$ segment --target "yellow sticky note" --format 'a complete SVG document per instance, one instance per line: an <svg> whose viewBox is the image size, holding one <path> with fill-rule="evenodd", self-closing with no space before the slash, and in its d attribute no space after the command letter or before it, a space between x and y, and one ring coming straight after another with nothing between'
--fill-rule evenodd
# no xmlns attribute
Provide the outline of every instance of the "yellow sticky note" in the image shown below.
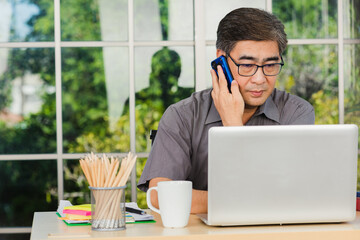
<svg viewBox="0 0 360 240"><path fill-rule="evenodd" d="M91 215L89 216L78 215L72 214L66 214L67 221L68 220L89 220L91 219Z"/></svg>
<svg viewBox="0 0 360 240"><path fill-rule="evenodd" d="M79 210L87 211L91 211L91 204L82 204L80 205L76 205L65 207L64 208L64 209Z"/></svg>

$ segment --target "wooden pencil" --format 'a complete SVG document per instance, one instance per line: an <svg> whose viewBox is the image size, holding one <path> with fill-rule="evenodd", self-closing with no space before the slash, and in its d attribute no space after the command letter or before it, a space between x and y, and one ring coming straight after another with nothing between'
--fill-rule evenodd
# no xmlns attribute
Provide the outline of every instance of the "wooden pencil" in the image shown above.
<svg viewBox="0 0 360 240"><path fill-rule="evenodd" d="M136 162L136 156L129 152L129 154L120 161L112 156L109 159L104 153L101 158L93 153L89 154L79 161L82 170L90 186L90 187L99 188L101 189L92 189L92 193L95 199L96 205L93 215L92 223L93 227L108 228L116 228L122 224L125 224L123 212L121 209L121 198L124 197L126 183ZM120 189L114 190L103 190L100 188L115 188L121 187Z"/></svg>

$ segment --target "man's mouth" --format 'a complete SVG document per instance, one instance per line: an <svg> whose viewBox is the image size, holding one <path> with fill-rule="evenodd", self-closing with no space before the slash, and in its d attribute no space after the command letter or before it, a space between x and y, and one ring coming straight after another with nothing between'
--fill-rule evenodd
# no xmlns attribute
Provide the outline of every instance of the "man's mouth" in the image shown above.
<svg viewBox="0 0 360 240"><path fill-rule="evenodd" d="M261 97L263 94L264 90L250 90L252 91L248 91L250 92L251 96L256 97Z"/></svg>

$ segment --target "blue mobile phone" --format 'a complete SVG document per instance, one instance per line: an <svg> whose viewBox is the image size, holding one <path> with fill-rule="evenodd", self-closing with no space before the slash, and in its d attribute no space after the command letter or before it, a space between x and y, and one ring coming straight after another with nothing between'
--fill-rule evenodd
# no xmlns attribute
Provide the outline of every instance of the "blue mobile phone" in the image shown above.
<svg viewBox="0 0 360 240"><path fill-rule="evenodd" d="M229 91L231 94L231 82L233 81L233 77L231 73L230 69L228 65L225 57L224 56L220 56L211 62L211 66L215 71L218 77L217 66L220 65L221 65L222 68L227 81Z"/></svg>

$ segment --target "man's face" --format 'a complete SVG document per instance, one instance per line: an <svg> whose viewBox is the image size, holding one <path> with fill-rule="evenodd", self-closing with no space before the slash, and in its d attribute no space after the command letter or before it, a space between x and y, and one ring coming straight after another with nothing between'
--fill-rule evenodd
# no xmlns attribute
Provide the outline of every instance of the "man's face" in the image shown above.
<svg viewBox="0 0 360 240"><path fill-rule="evenodd" d="M256 72L253 76L246 77L238 75L238 68L230 58L226 58L233 76L240 86L240 91L243 97L247 109L248 108L255 108L263 104L271 94L275 86L276 76L265 76L262 68L258 68ZM237 64L254 64L262 66L263 64L281 63L281 57L279 53L278 45L276 41L253 41L247 40L245 41L239 41L230 53L230 55Z"/></svg>

